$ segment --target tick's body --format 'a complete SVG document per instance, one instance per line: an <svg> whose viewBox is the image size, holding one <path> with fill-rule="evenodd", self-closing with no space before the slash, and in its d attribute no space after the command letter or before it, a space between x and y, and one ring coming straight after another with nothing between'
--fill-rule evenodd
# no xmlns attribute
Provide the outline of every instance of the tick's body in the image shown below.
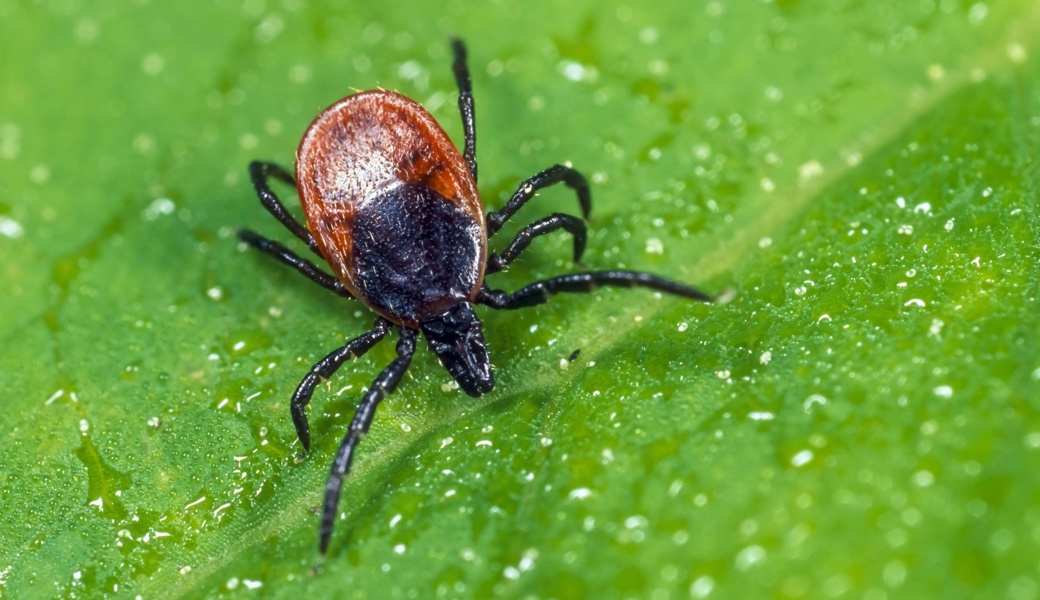
<svg viewBox="0 0 1040 600"><path fill-rule="evenodd" d="M482 207L475 183L461 154L429 113L418 104L395 92L370 91L353 95L328 108L312 124L302 140L297 156L297 181L309 228L323 257L349 292L392 323L417 329L429 317L461 302L473 302L482 283L487 237Z"/></svg>
<svg viewBox="0 0 1040 600"><path fill-rule="evenodd" d="M389 333L398 330L397 358L379 374L363 397L335 457L326 489L320 529L320 550L324 554L329 543L342 481L348 472L357 443L370 426L377 404L393 391L410 364L419 330L462 391L477 397L493 389L494 381L480 321L473 310L474 303L505 310L545 303L556 292L589 292L600 286L645 287L701 301L712 299L697 289L646 273L627 271L601 271L570 274L536 282L511 294L487 287L484 276L502 270L538 236L562 229L574 236L574 262L580 261L586 238L585 222L571 215L556 212L524 228L502 252L488 255L487 240L541 188L562 182L576 192L584 218L589 216L590 200L587 182L576 170L558 164L523 182L501 211L484 214L476 185L474 109L463 44L454 40L454 68L465 135L465 149L461 155L431 115L418 104L395 92L369 91L346 97L319 115L305 133L297 154L296 178L273 163L251 162L250 174L261 201L274 216L333 269L334 277L280 244L244 229L240 239L271 255L339 295L360 300L379 315L372 330L352 340L315 364L296 389L291 401L291 414L304 450L310 449L310 435L305 409L319 381L330 376L347 360L361 355ZM308 226L300 226L269 188L270 176L297 186Z"/></svg>

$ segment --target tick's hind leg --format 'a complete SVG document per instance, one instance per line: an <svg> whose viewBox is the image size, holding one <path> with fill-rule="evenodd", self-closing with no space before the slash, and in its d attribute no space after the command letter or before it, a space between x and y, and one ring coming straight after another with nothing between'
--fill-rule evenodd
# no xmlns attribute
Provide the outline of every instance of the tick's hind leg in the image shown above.
<svg viewBox="0 0 1040 600"><path fill-rule="evenodd" d="M248 229L238 231L238 237L251 246L275 258L281 262L295 269L309 279L342 296L349 298L354 297L339 280L325 272L310 261L302 258L278 242L266 238Z"/></svg>
<svg viewBox="0 0 1040 600"><path fill-rule="evenodd" d="M498 290L491 290L485 285L478 294L476 301L497 309L514 309L542 304L548 301L550 297L558 293L590 292L600 287L608 286L621 287L643 287L704 302L712 302L714 298L699 289L666 279L647 273L631 271L597 271L591 272L568 274L533 283L511 294Z"/></svg>
<svg viewBox="0 0 1040 600"><path fill-rule="evenodd" d="M458 104L464 131L465 138L463 155L475 183L477 180L477 164L475 152L475 113L470 74L466 60L466 51L464 43L459 38L453 38L451 42L454 55L453 70L459 91Z"/></svg>
<svg viewBox="0 0 1040 600"><path fill-rule="evenodd" d="M346 360L359 357L366 352L386 335L392 329L392 324L387 320L380 318L376 321L374 329L352 340L342 347L329 354L313 366L311 370L303 379L298 386L291 399L291 414L299 438L306 452L310 450L310 439L308 422L304 409L309 402L317 385L324 379L330 378Z"/></svg>
<svg viewBox="0 0 1040 600"><path fill-rule="evenodd" d="M522 251L526 249L534 238L563 228L574 236L574 262L579 264L585 248L587 233L585 222L575 216L559 213L555 213L526 227L519 232L516 237L503 252L488 256L485 272L489 274L500 271L515 259Z"/></svg>
<svg viewBox="0 0 1040 600"><path fill-rule="evenodd" d="M250 176L258 196L265 208L298 238L308 245L313 252L320 255L317 244L310 232L293 217L269 187L269 180L272 176L286 183L295 187L295 181L292 175L286 170L274 163L257 161L253 161L249 165Z"/></svg>
<svg viewBox="0 0 1040 600"><path fill-rule="evenodd" d="M489 237L493 236L509 218L537 193L541 189L562 182L576 192L582 212L582 218L588 219L591 208L591 197L587 182L581 173L569 167L557 164L539 173L522 183L512 197L500 211L487 213L485 219Z"/></svg>
<svg viewBox="0 0 1040 600"><path fill-rule="evenodd" d="M378 375L361 401L350 424L349 429L336 454L326 488L320 527L320 551L322 555L326 553L335 520L337 507L343 480L350 468L354 450L363 434L367 433L377 406L384 398L393 392L409 365L416 346L416 330L401 327L399 340L396 347L397 358Z"/></svg>

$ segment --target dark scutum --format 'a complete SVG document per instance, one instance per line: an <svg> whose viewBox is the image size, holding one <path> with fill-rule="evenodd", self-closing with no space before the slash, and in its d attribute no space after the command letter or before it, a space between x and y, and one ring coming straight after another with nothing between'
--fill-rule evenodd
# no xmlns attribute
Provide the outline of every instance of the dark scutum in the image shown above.
<svg viewBox="0 0 1040 600"><path fill-rule="evenodd" d="M424 185L400 184L359 205L353 221L353 253L356 287L370 305L405 323L420 323L429 315L442 311L458 301L467 300L476 287L479 276L481 234L478 223L465 211Z"/></svg>

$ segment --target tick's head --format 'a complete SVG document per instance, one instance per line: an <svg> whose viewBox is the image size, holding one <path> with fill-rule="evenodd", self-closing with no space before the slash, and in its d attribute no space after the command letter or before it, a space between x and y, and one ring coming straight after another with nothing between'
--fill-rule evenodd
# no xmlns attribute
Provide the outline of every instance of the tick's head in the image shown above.
<svg viewBox="0 0 1040 600"><path fill-rule="evenodd" d="M469 302L460 302L447 310L426 320L421 326L422 331L428 342L429 346L437 355L441 363L464 391L471 396L478 397L495 387L490 362L482 332L482 325Z"/></svg>

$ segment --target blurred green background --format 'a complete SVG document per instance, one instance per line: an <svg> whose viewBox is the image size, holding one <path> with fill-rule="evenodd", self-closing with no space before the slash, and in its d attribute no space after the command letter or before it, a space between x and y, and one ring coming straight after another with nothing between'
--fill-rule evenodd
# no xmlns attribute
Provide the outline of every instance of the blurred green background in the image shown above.
<svg viewBox="0 0 1040 600"><path fill-rule="evenodd" d="M575 2L320 2L255 0L190 3L0 0L0 598L188 597L845 598L1037 598L1040 594L1040 328L1038 324L1040 6L1030 0ZM315 576L318 508L331 459L359 396L394 353L387 341L319 388L310 412L315 451L300 464L287 399L312 362L369 327L373 316L237 243L235 229L246 225L282 241L291 238L258 204L244 169L254 157L290 165L302 130L322 108L354 90L384 86L422 101L458 142L461 138L447 38L455 33L468 41L475 88L482 195L497 208L524 178L553 163L569 161L594 184L587 267L646 269L736 297L711 307L642 291L606 290L515 313L481 311L499 386L480 400L463 396L424 348L397 393L383 404L345 488L329 558ZM569 239L561 233L541 240L491 285L507 289L570 270ZM572 193L554 188L524 209L501 237L552 211L577 212Z"/></svg>

